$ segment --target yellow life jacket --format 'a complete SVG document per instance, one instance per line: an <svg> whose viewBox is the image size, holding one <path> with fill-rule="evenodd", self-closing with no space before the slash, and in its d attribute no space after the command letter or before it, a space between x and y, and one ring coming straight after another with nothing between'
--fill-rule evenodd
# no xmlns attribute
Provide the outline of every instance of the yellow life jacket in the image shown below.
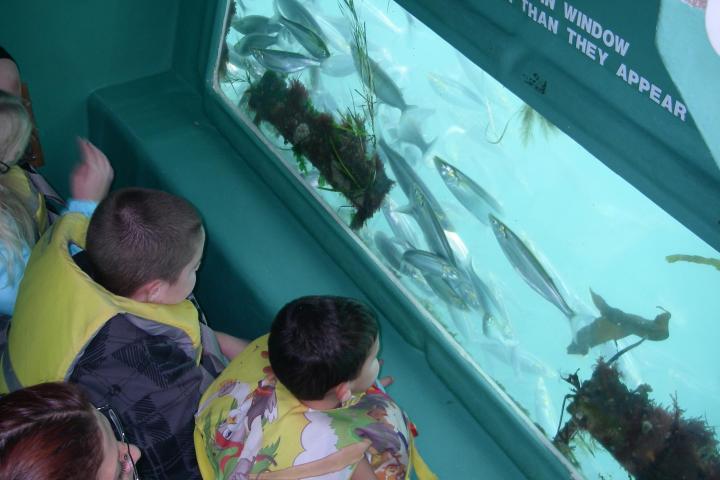
<svg viewBox="0 0 720 480"><path fill-rule="evenodd" d="M295 398L272 374L268 360L266 335L251 343L224 371L206 391L201 400L194 432L197 458L203 478L217 480L233 479L284 480L308 478L321 479L350 479L357 463L364 458L368 459L378 479L389 480L409 479L412 466L421 480L436 478L415 454L412 428L407 418L387 394L374 388L338 408L324 411L310 409Z"/></svg>
<svg viewBox="0 0 720 480"><path fill-rule="evenodd" d="M32 184L27 173L20 167L16 165L9 169L3 176L6 177L4 184L20 198L28 210L32 215L35 222L38 236L42 235L48 227L48 215L44 197Z"/></svg>
<svg viewBox="0 0 720 480"><path fill-rule="evenodd" d="M37 243L32 252L21 283L6 347L0 360L0 393L44 382L65 380L69 377L79 356L105 323L117 314L127 313L153 324L153 332L163 334L170 332L198 364L201 356L201 334L197 308L188 300L176 305L164 305L139 302L112 294L95 282L75 263L68 250L71 243L83 249L89 220L83 214L71 213L61 217Z"/></svg>

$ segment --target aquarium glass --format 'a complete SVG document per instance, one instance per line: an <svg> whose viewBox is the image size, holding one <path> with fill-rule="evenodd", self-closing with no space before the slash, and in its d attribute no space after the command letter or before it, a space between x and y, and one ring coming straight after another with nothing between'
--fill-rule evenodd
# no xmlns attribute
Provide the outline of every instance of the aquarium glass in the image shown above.
<svg viewBox="0 0 720 480"><path fill-rule="evenodd" d="M359 238L398 281L470 355L476 365L492 377L551 440L555 437L565 396L591 377L599 357L609 358L643 338L647 339L612 362L628 389L672 411L675 400L686 418L698 418L712 426L720 425L720 381L715 342L720 336L720 254L700 239L393 1L279 0L275 2L231 2L218 69L217 88L225 100L273 146L284 163ZM587 478L625 478L622 467L589 433L580 428L569 444ZM650 416L641 428L663 435L666 431ZM618 425L599 425L596 434Z"/></svg>

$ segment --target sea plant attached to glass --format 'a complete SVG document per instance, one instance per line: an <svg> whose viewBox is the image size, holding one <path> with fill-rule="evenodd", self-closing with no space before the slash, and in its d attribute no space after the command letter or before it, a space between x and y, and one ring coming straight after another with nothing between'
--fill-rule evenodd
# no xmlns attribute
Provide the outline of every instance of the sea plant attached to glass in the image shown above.
<svg viewBox="0 0 720 480"><path fill-rule="evenodd" d="M570 375L565 379L573 386L574 393L568 396L571 400L566 411L572 416L555 436L554 445L572 459L571 441L578 432L586 431L598 442L637 480L706 479L720 479L720 455L714 432L704 419L685 419L675 397L671 411L655 404L649 397L652 388L644 383L634 390L629 390L621 380L619 372L613 363L617 356L607 362L599 360L590 379L581 383L576 374Z"/></svg>
<svg viewBox="0 0 720 480"><path fill-rule="evenodd" d="M251 83L246 93L249 108L255 115L253 120L256 124L265 121L271 124L291 147L300 168L304 169L304 158L309 160L332 190L341 193L356 210L349 227L359 229L380 207L393 182L388 178L377 152L368 148L370 143L362 115L350 112L341 116L340 121L336 121L332 115L315 109L303 84L297 79L288 81L283 75L267 70L259 81Z"/></svg>
<svg viewBox="0 0 720 480"><path fill-rule="evenodd" d="M299 168L302 173L307 173L306 159L320 172L319 188L340 193L349 201L355 212L350 223L351 229L359 229L380 207L393 182L386 175L383 164L376 151L375 124L375 102L372 77L368 62L366 32L363 24L359 21L353 0L343 0L341 7L351 26L358 67L367 81L363 83L363 91L357 91L363 101L362 109L350 108L337 119L331 113L320 111L314 107L307 89L299 79L289 79L282 73L269 69L255 82L249 75L247 79L249 84L244 97L257 125L264 121L272 125L283 138L286 144L291 144ZM369 124L370 132L366 126L366 120Z"/></svg>

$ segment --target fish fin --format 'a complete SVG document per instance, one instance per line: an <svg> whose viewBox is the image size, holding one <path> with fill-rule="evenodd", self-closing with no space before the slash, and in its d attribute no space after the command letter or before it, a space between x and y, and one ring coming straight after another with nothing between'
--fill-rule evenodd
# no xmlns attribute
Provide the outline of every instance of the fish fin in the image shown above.
<svg viewBox="0 0 720 480"><path fill-rule="evenodd" d="M272 25L277 25L281 28L278 29L278 31L284 30L288 30L286 26L282 24L282 20L283 20L287 17L285 17L281 14L277 8L274 11L274 12L273 16L269 17L268 23Z"/></svg>
<svg viewBox="0 0 720 480"><path fill-rule="evenodd" d="M602 317L610 308L606 301L598 294L596 294L591 288L590 291L593 302L600 312Z"/></svg>
<svg viewBox="0 0 720 480"><path fill-rule="evenodd" d="M573 340L571 344L566 348L566 353L573 355L586 355L590 349L585 345L580 345Z"/></svg>
<svg viewBox="0 0 720 480"><path fill-rule="evenodd" d="M412 215L415 211L415 207L412 203L399 207L395 209L396 212L405 214L410 215Z"/></svg>

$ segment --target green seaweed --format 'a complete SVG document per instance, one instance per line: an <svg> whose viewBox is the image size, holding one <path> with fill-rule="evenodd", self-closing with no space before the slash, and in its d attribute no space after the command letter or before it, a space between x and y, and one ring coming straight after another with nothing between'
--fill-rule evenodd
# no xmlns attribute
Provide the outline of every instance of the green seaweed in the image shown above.
<svg viewBox="0 0 720 480"><path fill-rule="evenodd" d="M351 229L359 229L379 209L385 196L394 183L386 176L383 164L374 148L368 149L370 143L363 116L350 112L340 116L339 122L330 114L315 109L303 84L297 79L288 82L285 77L268 70L258 81L251 82L246 93L248 107L254 114L254 123L259 124L264 121L272 125L283 138L286 144L291 144L300 171L306 171L305 158L319 171L321 176L331 189L340 193L349 201L355 212L350 224Z"/></svg>
<svg viewBox="0 0 720 480"><path fill-rule="evenodd" d="M362 107L370 124L370 140L375 148L376 144L375 125L375 118L376 114L375 109L376 104L374 80L370 57L368 51L366 27L364 22L361 22L357 14L354 0L340 0L339 5L340 9L349 22L352 34L354 59L362 79L366 79L362 83L362 91L354 90L364 101Z"/></svg>
<svg viewBox="0 0 720 480"><path fill-rule="evenodd" d="M699 256L695 255L676 254L666 256L666 261L669 263L674 263L680 261L713 266L715 269L720 270L720 259L716 259Z"/></svg>
<svg viewBox="0 0 720 480"><path fill-rule="evenodd" d="M503 139L512 121L518 116L520 116L520 136L523 146L527 146L532 139L535 125L538 125L546 139L551 134L557 131L557 127L529 105L525 104L509 118L505 124L501 133L496 140L487 140L492 144L499 144ZM486 132L487 135L487 127Z"/></svg>
<svg viewBox="0 0 720 480"><path fill-rule="evenodd" d="M532 139L532 135L535 125L538 125L546 139L548 135L557 131L557 127L554 125L538 112L527 104L524 104L520 111L521 121L521 127L520 132L523 145L527 146Z"/></svg>

